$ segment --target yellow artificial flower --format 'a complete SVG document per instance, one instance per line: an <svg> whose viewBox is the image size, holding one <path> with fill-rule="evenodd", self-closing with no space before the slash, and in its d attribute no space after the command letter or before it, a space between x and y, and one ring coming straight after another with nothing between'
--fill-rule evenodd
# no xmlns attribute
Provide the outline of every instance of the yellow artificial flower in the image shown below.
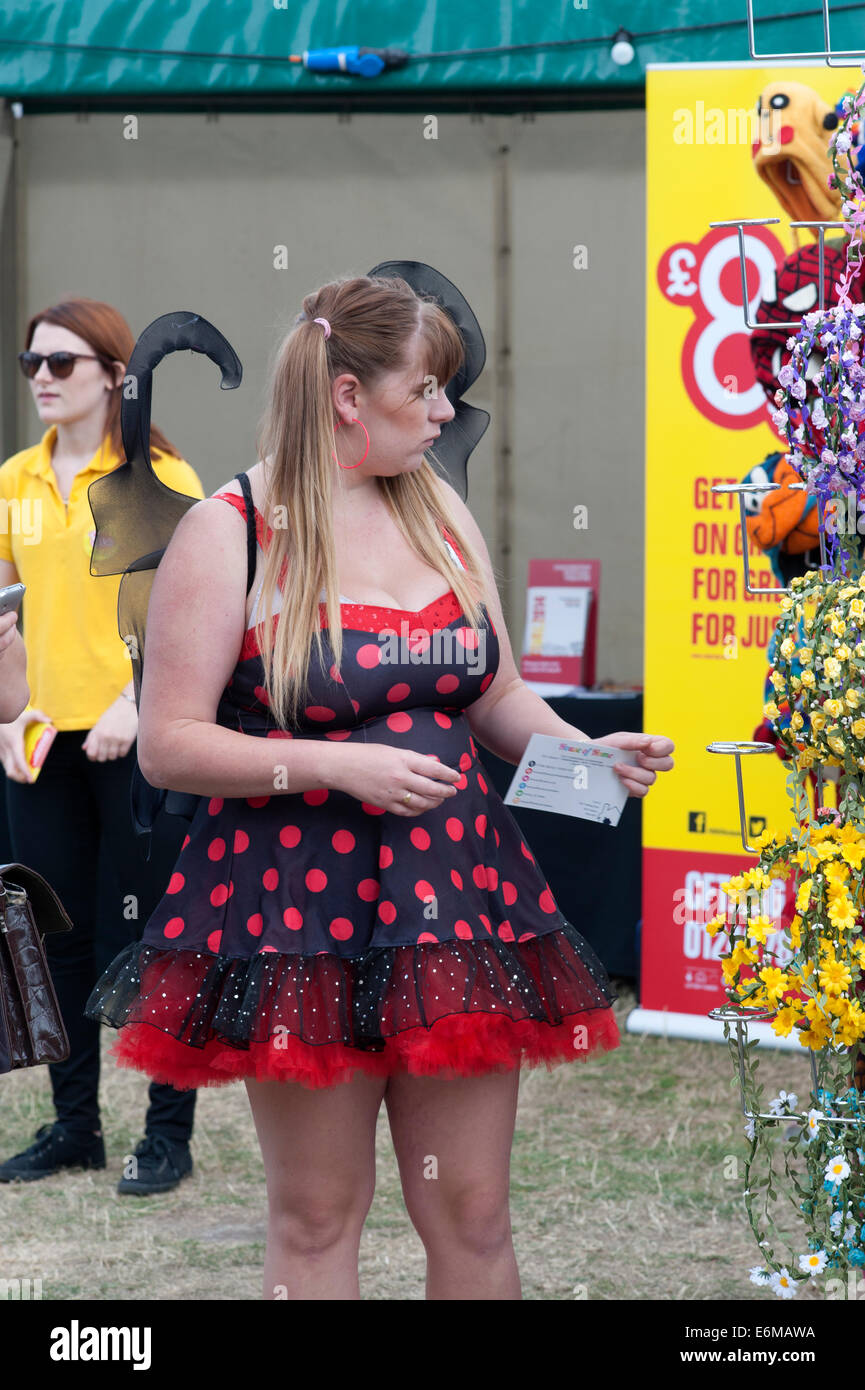
<svg viewBox="0 0 865 1390"><path fill-rule="evenodd" d="M790 723L792 728L797 731L803 727L804 723L803 717L799 711L796 711L792 714Z"/></svg>
<svg viewBox="0 0 865 1390"><path fill-rule="evenodd" d="M840 756L844 754L845 750L845 746L841 738L837 737L828 737L828 743L832 750Z"/></svg>
<svg viewBox="0 0 865 1390"><path fill-rule="evenodd" d="M780 1009L771 1023L772 1029L780 1036L788 1036L794 1027L800 1012L797 1006L787 1005Z"/></svg>
<svg viewBox="0 0 865 1390"><path fill-rule="evenodd" d="M742 940L736 943L729 959L739 968L745 964L752 964L756 962L758 957L756 951L748 947Z"/></svg>
<svg viewBox="0 0 865 1390"><path fill-rule="evenodd" d="M775 836L773 832L767 828L755 839L755 845L757 849L762 850L774 844L775 840ZM777 873L779 866L776 866Z"/></svg>
<svg viewBox="0 0 865 1390"><path fill-rule="evenodd" d="M809 872L819 865L819 861L814 853L806 848L795 852L793 858L798 865L805 867Z"/></svg>
<svg viewBox="0 0 865 1390"><path fill-rule="evenodd" d="M760 864L750 869L744 871L742 875L743 882L762 891L768 889L772 881L769 876Z"/></svg>
<svg viewBox="0 0 865 1390"><path fill-rule="evenodd" d="M810 666L813 657L813 653L810 648L801 647L796 654L800 665L805 666ZM809 673L813 676L813 671Z"/></svg>
<svg viewBox="0 0 865 1390"><path fill-rule="evenodd" d="M861 701L860 693L853 689L849 689L845 694L844 698L847 705L852 709L857 709Z"/></svg>
<svg viewBox="0 0 865 1390"><path fill-rule="evenodd" d="M840 637L844 636L846 629L846 625L843 619L838 614L833 612L830 617L829 624L833 635Z"/></svg>
<svg viewBox="0 0 865 1390"><path fill-rule="evenodd" d="M770 701L764 704L763 711L764 715L768 718L773 719L778 717L779 713L777 705L774 701Z"/></svg>
<svg viewBox="0 0 865 1390"><path fill-rule="evenodd" d="M746 932L751 939L760 944L765 944L767 934L775 931L775 924L771 918L764 915L749 918L746 925Z"/></svg>
<svg viewBox="0 0 865 1390"><path fill-rule="evenodd" d="M739 967L732 959L728 958L721 961L724 983L729 986L733 985L739 970Z"/></svg>
<svg viewBox="0 0 865 1390"><path fill-rule="evenodd" d="M865 1014L861 1018L844 1020L840 1025L836 1036L838 1041L847 1046L851 1046L860 1040L865 1030Z"/></svg>
<svg viewBox="0 0 865 1390"><path fill-rule="evenodd" d="M825 861L833 859L837 857L839 853L839 847L834 840L826 834L818 840L816 836L812 833L812 840L817 840L816 851L817 856L820 861Z"/></svg>
<svg viewBox="0 0 865 1390"><path fill-rule="evenodd" d="M851 601L849 611L852 616L860 620L865 614L865 604L863 604L863 600L860 598Z"/></svg>
<svg viewBox="0 0 865 1390"><path fill-rule="evenodd" d="M712 938L717 934L718 930L725 926L725 918L722 916L716 916L705 924L705 930Z"/></svg>
<svg viewBox="0 0 865 1390"><path fill-rule="evenodd" d="M796 911L800 913L806 911L809 905L813 879L810 876L802 881L797 891L795 903Z"/></svg>
<svg viewBox="0 0 865 1390"><path fill-rule="evenodd" d="M781 969L774 967L765 967L757 973L766 987L767 997L774 1002L791 986L788 977Z"/></svg>
<svg viewBox="0 0 865 1390"><path fill-rule="evenodd" d="M809 689L815 687L816 683L816 679L813 671L807 669L803 671L801 678L801 685Z"/></svg>
<svg viewBox="0 0 865 1390"><path fill-rule="evenodd" d="M814 731L819 733L824 730L826 723L826 717L821 711L817 711L810 715L811 726Z"/></svg>
<svg viewBox="0 0 865 1390"><path fill-rule="evenodd" d="M830 895L844 890L850 874L849 868L845 862L836 859L826 863L823 867L824 875L827 882L827 889Z"/></svg>
<svg viewBox="0 0 865 1390"><path fill-rule="evenodd" d="M829 918L835 927L842 931L851 929L855 926L858 915L850 898L845 893L843 898L839 898L831 902L828 911Z"/></svg>
<svg viewBox="0 0 865 1390"><path fill-rule="evenodd" d="M855 843L845 844L842 849L843 859L855 869L861 868L863 857L865 854L865 843L861 842Z"/></svg>
<svg viewBox="0 0 865 1390"><path fill-rule="evenodd" d="M824 701L823 708L824 712L828 714L833 718L838 718L842 713L844 708L842 702L836 698L831 698Z"/></svg>
<svg viewBox="0 0 865 1390"><path fill-rule="evenodd" d="M865 738L865 718L859 718L852 723L850 727L851 732L855 738L860 739Z"/></svg>
<svg viewBox="0 0 865 1390"><path fill-rule="evenodd" d="M821 986L827 994L840 994L842 990L848 988L851 982L851 975L849 969L841 962L836 960L827 962L823 969L819 971L819 981Z"/></svg>
<svg viewBox="0 0 865 1390"><path fill-rule="evenodd" d="M836 647L835 654L839 661L849 661L852 654L850 647L845 642Z"/></svg>
<svg viewBox="0 0 865 1390"><path fill-rule="evenodd" d="M765 1010L774 1009L774 1003L770 1003L764 987L753 979L748 979L739 982L739 999L741 1003L751 1007Z"/></svg>
<svg viewBox="0 0 865 1390"><path fill-rule="evenodd" d="M834 657L828 657L824 660L823 667L823 672L825 677L831 681L836 681L841 673L841 663Z"/></svg>
<svg viewBox="0 0 865 1390"><path fill-rule="evenodd" d="M722 890L728 899L733 902L737 902L745 888L744 880L742 875L735 875L722 885Z"/></svg>
<svg viewBox="0 0 865 1390"><path fill-rule="evenodd" d="M792 656L795 648L795 644L792 637L788 636L781 642L779 649L780 655L787 660Z"/></svg>

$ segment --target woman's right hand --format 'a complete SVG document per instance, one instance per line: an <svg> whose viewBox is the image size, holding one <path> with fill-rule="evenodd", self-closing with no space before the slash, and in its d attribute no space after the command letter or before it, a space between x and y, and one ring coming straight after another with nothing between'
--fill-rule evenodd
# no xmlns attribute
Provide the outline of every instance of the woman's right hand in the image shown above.
<svg viewBox="0 0 865 1390"><path fill-rule="evenodd" d="M14 721L0 725L0 758L7 777L17 782L30 783L35 780L27 763L24 750L24 731L28 723L34 720L44 720L51 723L50 716L38 709L29 708L21 713Z"/></svg>
<svg viewBox="0 0 865 1390"><path fill-rule="evenodd" d="M457 794L452 784L461 779L462 774L433 756L378 743L342 746L333 785L362 801L381 808L394 814L413 817L435 807ZM404 801L406 792L412 792L410 801Z"/></svg>

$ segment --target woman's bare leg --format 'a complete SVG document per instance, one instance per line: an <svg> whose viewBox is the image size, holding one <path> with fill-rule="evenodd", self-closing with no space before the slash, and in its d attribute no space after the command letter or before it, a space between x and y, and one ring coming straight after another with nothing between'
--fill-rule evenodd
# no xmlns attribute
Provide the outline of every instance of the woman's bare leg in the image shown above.
<svg viewBox="0 0 865 1390"><path fill-rule="evenodd" d="M509 1208L510 1153L513 1140L520 1070L514 1071L450 1080L397 1073L388 1079L385 1099L407 1210L427 1252L427 1298L433 1300L520 1300L520 1281L512 1244Z"/></svg>
<svg viewBox="0 0 865 1390"><path fill-rule="evenodd" d="M382 1079L356 1075L351 1081L315 1090L292 1082L246 1080L246 1085L265 1168L269 1215L263 1286L264 1299L315 1300L359 1300L358 1253L361 1231L373 1197L375 1182L375 1126L386 1082Z"/></svg>

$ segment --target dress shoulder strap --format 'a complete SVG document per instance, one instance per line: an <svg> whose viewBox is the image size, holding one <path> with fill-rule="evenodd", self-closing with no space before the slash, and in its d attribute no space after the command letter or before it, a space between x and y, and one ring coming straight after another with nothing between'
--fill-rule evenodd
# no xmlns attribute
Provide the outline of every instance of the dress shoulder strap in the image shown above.
<svg viewBox="0 0 865 1390"><path fill-rule="evenodd" d="M442 535L446 545L452 556L461 569L466 569L465 559L461 552L456 545L455 540L447 527L442 526Z"/></svg>
<svg viewBox="0 0 865 1390"><path fill-rule="evenodd" d="M242 490L246 509L248 578L246 592L248 596L252 587L256 565L256 553L257 541L254 504L252 498L251 486L246 472L241 472L235 475L235 480L239 482Z"/></svg>

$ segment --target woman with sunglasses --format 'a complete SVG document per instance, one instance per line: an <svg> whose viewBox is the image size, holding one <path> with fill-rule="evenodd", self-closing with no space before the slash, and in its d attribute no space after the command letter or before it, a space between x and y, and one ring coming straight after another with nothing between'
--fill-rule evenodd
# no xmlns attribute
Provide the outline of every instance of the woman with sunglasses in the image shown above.
<svg viewBox="0 0 865 1390"><path fill-rule="evenodd" d="M14 857L40 872L54 886L74 924L73 932L46 937L48 960L70 1042L70 1058L49 1068L57 1121L39 1129L31 1146L0 1164L0 1181L34 1181L66 1168L105 1168L98 1099L100 1027L83 1016L84 1003L107 960L137 935L165 889L185 825L167 816L153 830L150 860L145 860L133 826L129 793L139 731L130 659L117 627L118 578L93 577L89 571L95 528L88 500L88 484L121 463L120 409L125 370L135 342L125 319L111 305L85 298L68 298L31 318L19 360L45 431L39 443L11 456L0 468L0 587L21 581L26 587L22 610L31 704L10 722L0 724L0 757L6 776L6 806ZM192 1170L189 1149L195 1094L153 1085L144 1138L117 1189L123 1193L164 1192ZM165 486L200 499L205 495L197 475L156 427L150 428L154 471ZM24 754L24 729L31 720L49 720L57 732L36 778Z"/></svg>

